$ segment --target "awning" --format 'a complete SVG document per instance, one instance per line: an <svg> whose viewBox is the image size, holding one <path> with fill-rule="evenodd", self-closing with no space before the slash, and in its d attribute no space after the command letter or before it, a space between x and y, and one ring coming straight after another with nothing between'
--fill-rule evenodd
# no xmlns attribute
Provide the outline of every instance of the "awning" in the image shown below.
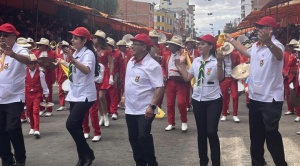
<svg viewBox="0 0 300 166"><path fill-rule="evenodd" d="M277 5L291 1L293 0L272 0L270 1L266 4L266 5L261 8L261 11L263 11L267 9L268 8L273 7Z"/></svg>

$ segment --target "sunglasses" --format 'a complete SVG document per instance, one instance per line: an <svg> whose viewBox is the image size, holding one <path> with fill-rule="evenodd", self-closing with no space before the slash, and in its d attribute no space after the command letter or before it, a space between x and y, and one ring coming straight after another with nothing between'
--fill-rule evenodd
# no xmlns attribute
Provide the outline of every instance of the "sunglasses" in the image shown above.
<svg viewBox="0 0 300 166"><path fill-rule="evenodd" d="M269 26L257 25L256 26L257 29L262 29L266 27L270 27Z"/></svg>
<svg viewBox="0 0 300 166"><path fill-rule="evenodd" d="M0 38L2 36L6 38L10 36L14 36L12 35L14 34L10 33L1 32L0 34Z"/></svg>

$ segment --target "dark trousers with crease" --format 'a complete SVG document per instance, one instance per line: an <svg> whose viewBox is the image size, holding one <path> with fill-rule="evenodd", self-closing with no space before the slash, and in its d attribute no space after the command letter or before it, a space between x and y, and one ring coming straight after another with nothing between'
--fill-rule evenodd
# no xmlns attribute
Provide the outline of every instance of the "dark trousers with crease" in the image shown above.
<svg viewBox="0 0 300 166"><path fill-rule="evenodd" d="M154 117L150 119L145 119L145 115L132 115L126 114L126 121L128 129L129 141L131 145L133 152L133 156L137 166L157 166L158 164L156 160L154 147L153 138L151 134L151 127Z"/></svg>
<svg viewBox="0 0 300 166"><path fill-rule="evenodd" d="M26 152L24 143L24 139L22 131L22 126L20 121L20 117L23 111L24 107L24 103L20 102L16 102L14 103L4 104L0 104L0 156L2 160L2 163L6 163L8 164L12 163L13 159L13 155L11 151L11 143L13 147L15 154L15 158L17 162L21 163L25 162L26 158Z"/></svg>
<svg viewBox="0 0 300 166"><path fill-rule="evenodd" d="M86 139L84 137L82 123L83 125L83 120L85 113L89 111L90 107L93 105L94 101L90 102L87 101L87 100L84 102L70 102L70 114L66 122L66 127L71 135L76 144L77 148L77 151L79 159L82 159L86 157L87 156L92 156L94 155L92 150L87 143Z"/></svg>
<svg viewBox="0 0 300 166"><path fill-rule="evenodd" d="M252 166L264 166L264 143L266 142L269 151L271 155L276 166L286 166L287 164L285 160L284 150L283 143L281 135L278 130L279 128L279 122L281 117L282 111L283 101L276 102L274 99L271 103L257 101L250 99L249 122L251 143L250 147L252 162Z"/></svg>
<svg viewBox="0 0 300 166"><path fill-rule="evenodd" d="M221 97L219 98L214 100L208 101L198 101L193 99L192 102L195 120L196 121L198 136L198 150L200 161L200 166L207 166L209 161L209 159L207 153L208 149L207 146L207 140L208 138L209 142L211 153L212 166L220 166L220 144L218 134L217 135L218 129L219 120L222 110L222 99Z"/></svg>

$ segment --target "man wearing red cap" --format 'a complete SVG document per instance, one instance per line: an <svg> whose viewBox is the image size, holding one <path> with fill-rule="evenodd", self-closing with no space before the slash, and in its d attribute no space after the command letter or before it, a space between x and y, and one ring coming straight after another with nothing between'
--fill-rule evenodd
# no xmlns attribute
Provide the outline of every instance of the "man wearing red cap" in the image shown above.
<svg viewBox="0 0 300 166"><path fill-rule="evenodd" d="M17 36L19 36L19 33L13 25L7 23L0 26L0 45L1 43L0 51L1 56L0 65L0 156L2 160L2 165L12 166L15 163L14 156L18 166L25 166L26 154L20 119L19 119L24 107L25 97L25 86L26 64L30 64L30 60L28 50L19 46L19 45L15 43ZM13 145L15 154L13 155L11 151L11 144Z"/></svg>
<svg viewBox="0 0 300 166"><path fill-rule="evenodd" d="M283 67L283 58L284 46L274 37L273 32L277 27L277 22L271 17L267 16L255 23L258 37L258 42L254 43L252 47L248 49L232 38L231 38L229 34L226 37L226 41L230 42L243 56L251 57L250 62L249 91L250 104L249 105L249 121L251 145L251 151L252 165L265 165L264 152L264 142L266 141L268 149L276 166L286 166L287 164L285 160L284 149L281 135L278 130L279 126L279 121L281 117L282 109L284 98L284 90L282 73Z"/></svg>
<svg viewBox="0 0 300 166"><path fill-rule="evenodd" d="M157 166L158 164L156 160L152 135L151 134L151 125L157 111L156 106L163 93L163 78L161 66L153 59L149 53L153 43L148 35L144 34L139 34L130 40L134 41L132 45L133 57L127 64L125 80L125 91L120 104L127 106L125 110L127 127L128 127L129 141L133 151L133 156L137 166Z"/></svg>

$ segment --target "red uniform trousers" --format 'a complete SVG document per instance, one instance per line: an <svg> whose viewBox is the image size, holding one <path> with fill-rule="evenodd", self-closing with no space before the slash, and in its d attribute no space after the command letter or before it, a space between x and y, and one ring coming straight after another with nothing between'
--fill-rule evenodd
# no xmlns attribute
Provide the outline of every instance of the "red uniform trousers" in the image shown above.
<svg viewBox="0 0 300 166"><path fill-rule="evenodd" d="M288 107L288 110L292 112L295 111L297 116L299 116L300 118L300 106L296 107L293 107L288 101L288 97L290 94L289 84L287 82L286 84L287 84L288 94L286 94ZM299 87L298 84L298 83L297 79L299 78L294 78L296 79L293 79L291 83L293 83L293 85L296 90L297 93ZM285 88L286 88L286 85L285 86L284 84Z"/></svg>
<svg viewBox="0 0 300 166"><path fill-rule="evenodd" d="M97 91L97 99L89 110L85 115L83 121L83 129L84 133L90 133L89 120L89 114L90 116L91 122L94 129L94 136L100 136L101 134L101 130L99 124L98 110L99 106L99 91Z"/></svg>
<svg viewBox="0 0 300 166"><path fill-rule="evenodd" d="M290 103L288 99L290 94L290 90L288 80L288 78L285 78L284 80L284 84L285 98L287 102L288 111L289 111L293 112L294 110L294 108Z"/></svg>
<svg viewBox="0 0 300 166"><path fill-rule="evenodd" d="M60 81L58 81L59 89L59 102L60 106L65 106L65 95L66 95L63 89L62 90L62 86L63 82L68 78L66 77L64 78Z"/></svg>
<svg viewBox="0 0 300 166"><path fill-rule="evenodd" d="M106 96L107 106L107 112L110 114L114 114L118 115L118 105L120 102L120 89L116 88L115 86L111 86L111 88L107 90Z"/></svg>
<svg viewBox="0 0 300 166"><path fill-rule="evenodd" d="M227 111L229 108L229 102L227 102L231 99L229 99L230 96L228 92L230 88L231 92L231 96L233 101L233 116L237 116L238 112L238 87L237 80L236 80L231 77L225 77L225 79L220 83L220 87L222 94L223 101L227 101L226 102L223 102L222 113L223 116L227 116L228 115Z"/></svg>
<svg viewBox="0 0 300 166"><path fill-rule="evenodd" d="M46 83L49 90L48 102L53 102L52 96L53 92L53 85L52 81L51 83L47 81L47 80L46 78ZM47 112L52 112L53 107L52 109L52 107L48 107L46 111ZM40 105L40 110L44 110L46 108L41 106ZM42 102L42 99L41 100Z"/></svg>
<svg viewBox="0 0 300 166"><path fill-rule="evenodd" d="M169 79L167 82L166 88L167 104L168 123L169 124L175 125L175 101L177 96L177 102L179 111L181 115L180 118L182 123L186 123L187 121L187 114L186 105L187 107L186 100L187 90L188 83L181 81L173 80Z"/></svg>
<svg viewBox="0 0 300 166"><path fill-rule="evenodd" d="M27 116L29 117L30 121L31 130L32 129L36 130L34 131L39 131L40 118L39 114L40 102L42 99L42 94L38 92L26 92L26 97L25 102L27 109Z"/></svg>

